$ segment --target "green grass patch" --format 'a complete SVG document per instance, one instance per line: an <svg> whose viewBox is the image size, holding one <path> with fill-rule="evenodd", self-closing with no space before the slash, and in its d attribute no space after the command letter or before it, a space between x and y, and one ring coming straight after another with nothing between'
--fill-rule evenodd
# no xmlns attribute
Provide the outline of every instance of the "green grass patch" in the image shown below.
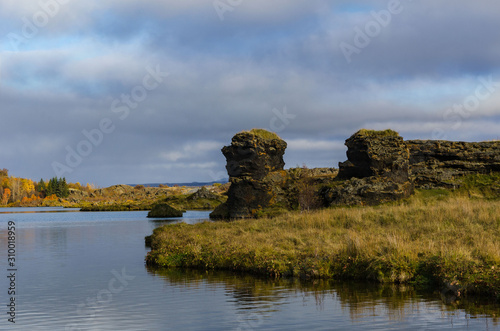
<svg viewBox="0 0 500 331"><path fill-rule="evenodd" d="M500 173L492 173L490 174L474 174L468 175L458 179L457 180L460 186L459 192L464 193L468 195L479 195L486 198L500 198Z"/></svg>
<svg viewBox="0 0 500 331"><path fill-rule="evenodd" d="M355 135L360 135L370 137L382 137L395 136L399 136L399 133L395 131L390 129L382 130L375 130L361 129L354 134Z"/></svg>
<svg viewBox="0 0 500 331"><path fill-rule="evenodd" d="M248 131L242 131L244 132L248 132L260 138L267 140L271 140L276 139L281 140L281 139L276 133L268 131L264 129L261 129L255 128Z"/></svg>

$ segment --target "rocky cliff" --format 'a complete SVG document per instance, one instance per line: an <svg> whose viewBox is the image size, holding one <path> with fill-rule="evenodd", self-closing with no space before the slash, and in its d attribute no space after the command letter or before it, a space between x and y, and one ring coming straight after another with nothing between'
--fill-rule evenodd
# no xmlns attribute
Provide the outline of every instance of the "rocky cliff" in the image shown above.
<svg viewBox="0 0 500 331"><path fill-rule="evenodd" d="M452 188L455 184L451 181L457 177L475 173L481 173L500 172L500 141L484 142L460 142L436 140L411 140L406 142L409 148L410 154L411 178L417 187L427 188L440 187Z"/></svg>
<svg viewBox="0 0 500 331"><path fill-rule="evenodd" d="M409 150L407 145L397 132L390 130L381 131L365 130L360 130L346 140L345 144L348 148L347 153L347 161L339 163L339 178L343 179L372 177L373 176L385 177L400 183L408 181L409 175Z"/></svg>
<svg viewBox="0 0 500 331"><path fill-rule="evenodd" d="M347 161L339 163L339 170L328 168L311 169L301 168L284 169L283 157L287 144L275 134L262 130L253 130L236 134L230 145L221 149L227 161L226 168L230 177L230 184L227 202L221 205L211 214L212 218L232 219L237 218L255 217L274 207L287 210L294 209L306 209L336 205L372 205L405 198L412 194L415 188L452 187L457 184L450 181L456 177L474 173L500 172L500 142L464 143L465 142L404 140L397 132L390 130L380 131L360 130L346 140L347 152Z"/></svg>

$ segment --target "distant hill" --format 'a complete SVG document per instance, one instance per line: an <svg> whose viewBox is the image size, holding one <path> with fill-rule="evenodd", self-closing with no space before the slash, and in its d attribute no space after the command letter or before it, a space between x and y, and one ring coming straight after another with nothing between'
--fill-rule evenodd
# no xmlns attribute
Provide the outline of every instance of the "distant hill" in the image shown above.
<svg viewBox="0 0 500 331"><path fill-rule="evenodd" d="M139 185L143 185L146 187L157 187L161 184L162 185L166 185L170 187L177 185L179 186L196 187L205 186L209 186L213 185L217 183L223 184L228 183L228 179L220 179L220 180L209 182L199 182L179 183L153 183L141 184ZM139 184L137 184L128 184L126 185L135 186Z"/></svg>

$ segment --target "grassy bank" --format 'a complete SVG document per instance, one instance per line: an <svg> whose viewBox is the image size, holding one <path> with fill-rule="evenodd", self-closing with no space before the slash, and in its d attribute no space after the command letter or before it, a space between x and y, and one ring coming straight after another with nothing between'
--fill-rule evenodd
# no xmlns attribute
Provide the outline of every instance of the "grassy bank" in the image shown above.
<svg viewBox="0 0 500 331"><path fill-rule="evenodd" d="M151 210L154 202L141 202L133 201L135 202L122 203L100 204L81 204L76 206L80 208L80 211L85 212L89 212L112 211L142 211Z"/></svg>
<svg viewBox="0 0 500 331"><path fill-rule="evenodd" d="M480 294L500 298L500 201L450 195L446 190L421 191L407 201L381 206L326 209L308 213L291 212L274 219L267 218L229 222L207 222L195 225L177 224L157 228L148 240L153 248L146 258L147 264L169 267L239 270L277 277L286 276L313 278L367 279L385 282L426 284L445 288L459 296L470 294Z"/></svg>

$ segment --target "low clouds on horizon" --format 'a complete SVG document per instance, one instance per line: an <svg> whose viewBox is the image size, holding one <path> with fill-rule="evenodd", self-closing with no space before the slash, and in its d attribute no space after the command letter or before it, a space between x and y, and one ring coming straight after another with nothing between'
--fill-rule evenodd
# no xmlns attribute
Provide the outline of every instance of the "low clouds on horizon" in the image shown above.
<svg viewBox="0 0 500 331"><path fill-rule="evenodd" d="M19 2L9 0L0 3L1 54L0 59L0 97L2 109L0 123L0 168L8 168L13 175L35 179L55 177L54 162L67 166L68 150L86 152L69 158L71 171L61 172L68 180L105 186L122 183L209 181L226 177L225 160L220 150L239 131L256 127L272 129L288 142L285 158L286 166L335 167L346 159L344 140L360 128L397 130L405 139L441 139L475 141L499 139L500 119L500 2L487 0L479 3L462 0L424 1L314 1L256 0L127 1L27 0Z"/></svg>

